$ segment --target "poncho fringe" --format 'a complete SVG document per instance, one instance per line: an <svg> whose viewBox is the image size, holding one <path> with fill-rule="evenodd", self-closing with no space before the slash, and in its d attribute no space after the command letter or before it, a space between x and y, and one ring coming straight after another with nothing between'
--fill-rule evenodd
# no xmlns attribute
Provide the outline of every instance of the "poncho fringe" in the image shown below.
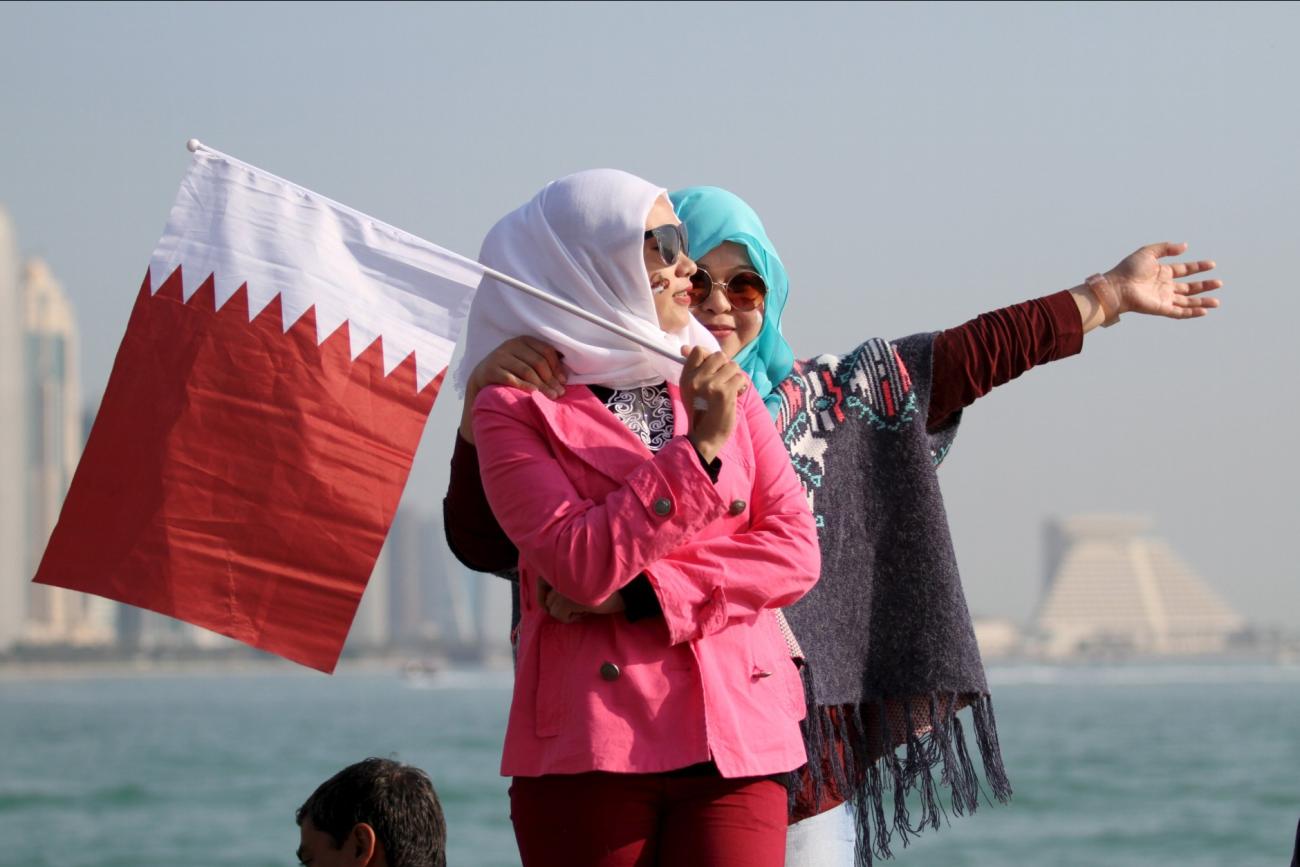
<svg viewBox="0 0 1300 867"><path fill-rule="evenodd" d="M856 861L871 866L874 858L892 858L892 843L901 842L904 847L925 828L937 829L947 814L939 789L947 789L949 806L958 817L976 812L981 794L1006 804L1012 793L1001 755L991 697L986 694L935 694L838 707L812 706L801 724L809 760L790 789L790 811L814 814L848 794L856 825ZM948 708L970 708L987 789L981 784L959 716ZM901 716L907 733L900 738L898 727L889 722ZM909 801L921 808L914 819ZM881 743L891 743L893 748L882 752Z"/></svg>

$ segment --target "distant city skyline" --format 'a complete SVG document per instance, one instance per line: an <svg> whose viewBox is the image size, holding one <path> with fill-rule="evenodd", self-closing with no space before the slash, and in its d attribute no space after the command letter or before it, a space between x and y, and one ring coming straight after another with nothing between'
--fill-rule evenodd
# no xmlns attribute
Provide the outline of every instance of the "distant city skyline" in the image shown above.
<svg viewBox="0 0 1300 867"><path fill-rule="evenodd" d="M1300 210L1300 116L1286 110L1300 62L1286 37L1300 24L1297 4L808 4L624 6L512 4L328 5L7 4L0 8L7 136L0 148L0 201L13 215L19 248L48 262L83 318L82 384L89 404L102 392L133 299L188 157L182 143L192 136L451 249L473 255L490 224L552 178L582 167L617 165L669 187L712 182L738 191L761 213L793 279L785 330L799 356L845 351L865 339L949 327L986 310L1077 284L1147 241L1189 240L1192 255L1218 259L1224 307L1190 324L1133 318L1087 336L1082 356L1032 371L970 407L940 477L972 613L1028 621L1041 590L1041 521L1096 511L1151 514L1155 528L1219 593L1250 619L1295 628L1300 619L1300 568L1288 542L1300 518L1300 457L1285 444L1300 421L1299 295L1288 288ZM439 509L460 403L449 387L436 404L403 501L430 514ZM11 375L11 341L0 338L0 402Z"/></svg>

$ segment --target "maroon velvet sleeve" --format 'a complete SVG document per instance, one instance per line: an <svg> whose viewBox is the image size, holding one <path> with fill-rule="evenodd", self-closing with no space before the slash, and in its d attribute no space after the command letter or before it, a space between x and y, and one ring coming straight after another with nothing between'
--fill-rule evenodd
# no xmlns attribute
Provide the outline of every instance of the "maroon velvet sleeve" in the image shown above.
<svg viewBox="0 0 1300 867"><path fill-rule="evenodd" d="M932 384L927 427L932 431L942 427L950 416L998 386L1015 378L1036 365L1077 354L1082 348L1082 321L1077 305L1069 291L1064 291L983 314L960 326L943 331L935 337L932 367Z"/></svg>
<svg viewBox="0 0 1300 867"><path fill-rule="evenodd" d="M497 572L517 566L518 551L497 522L487 501L482 485L476 448L458 434L452 456L448 488L444 503L444 529L449 548L461 563L476 571Z"/></svg>

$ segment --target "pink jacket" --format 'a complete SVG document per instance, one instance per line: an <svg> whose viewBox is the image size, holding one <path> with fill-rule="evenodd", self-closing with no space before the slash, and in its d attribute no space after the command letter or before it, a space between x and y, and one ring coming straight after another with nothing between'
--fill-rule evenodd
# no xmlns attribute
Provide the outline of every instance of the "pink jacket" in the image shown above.
<svg viewBox="0 0 1300 867"><path fill-rule="evenodd" d="M559 400L496 385L479 393L473 418L485 492L502 527L519 548L522 607L515 686L502 760L502 775L522 776L593 771L659 773L712 759L725 777L753 776L789 771L806 762L798 722L804 715L804 692L771 609L791 604L811 589L821 564L815 526L786 451L761 400L748 388L735 431L720 455L722 470L715 486L686 437L686 414L673 387L675 437L654 455L586 387L570 387ZM598 604L645 571L661 604L664 616L629 623L623 615L591 615L570 625L556 621L536 603L536 581L543 578L561 593L583 604Z"/></svg>

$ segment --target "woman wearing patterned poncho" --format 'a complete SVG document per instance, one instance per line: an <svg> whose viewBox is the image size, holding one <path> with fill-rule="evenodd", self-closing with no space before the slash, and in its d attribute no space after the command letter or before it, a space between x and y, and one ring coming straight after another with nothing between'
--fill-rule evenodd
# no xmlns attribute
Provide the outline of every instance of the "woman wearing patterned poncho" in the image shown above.
<svg viewBox="0 0 1300 867"><path fill-rule="evenodd" d="M1084 334L1129 312L1183 319L1202 316L1219 302L1201 294L1220 287L1220 280L1179 281L1213 268L1213 262L1161 263L1160 258L1184 253L1185 245L1159 244L1143 247L1106 273L1068 290L988 313L958 327L894 340L870 339L843 356L824 355L797 363L779 328L789 284L783 267L757 216L738 196L705 186L673 193L673 204L689 231L691 256L698 261L695 315L752 379L774 417L818 523L823 567L819 585L785 612L793 656L801 660L809 706L804 732L810 761L792 792L792 820L786 865L851 865L856 835L860 863L891 854L890 842L939 823L938 787L947 787L956 813L975 810L979 785L958 711L968 705L989 786L1000 801L1012 792L1002 765L989 693L961 586L935 471L950 447L964 406L1038 364L1078 354ZM473 446L462 436L454 453L444 521L452 550L471 568L493 572L512 565L513 554L483 502ZM477 370L474 385L500 381L555 392L564 390L564 368L552 349L528 337L505 344ZM902 797L910 790L920 794L921 815L914 822ZM634 616L654 615L628 600Z"/></svg>

